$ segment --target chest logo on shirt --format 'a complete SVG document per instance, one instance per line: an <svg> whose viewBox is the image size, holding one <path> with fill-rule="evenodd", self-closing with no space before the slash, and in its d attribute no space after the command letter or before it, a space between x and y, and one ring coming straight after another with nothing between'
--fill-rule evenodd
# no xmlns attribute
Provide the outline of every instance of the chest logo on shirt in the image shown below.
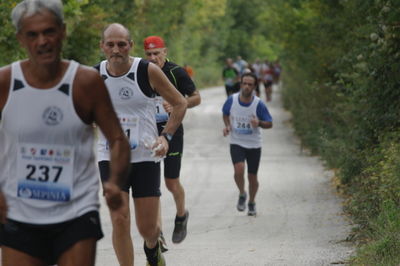
<svg viewBox="0 0 400 266"><path fill-rule="evenodd" d="M42 117L46 125L53 126L60 124L63 119L63 113L61 109L55 106L49 106L51 107L47 107L43 113Z"/></svg>
<svg viewBox="0 0 400 266"><path fill-rule="evenodd" d="M133 90L131 88L127 87L124 87L120 89L119 94L120 98L123 100L128 100L132 98L133 94Z"/></svg>

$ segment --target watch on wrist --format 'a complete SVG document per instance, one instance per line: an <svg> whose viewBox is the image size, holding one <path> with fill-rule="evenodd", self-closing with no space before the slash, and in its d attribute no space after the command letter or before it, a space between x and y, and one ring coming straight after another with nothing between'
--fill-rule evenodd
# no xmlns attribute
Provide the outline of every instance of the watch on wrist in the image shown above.
<svg viewBox="0 0 400 266"><path fill-rule="evenodd" d="M168 133L164 133L166 132L160 134L163 136L164 136L164 137L167 141L169 144L172 139L173 135Z"/></svg>

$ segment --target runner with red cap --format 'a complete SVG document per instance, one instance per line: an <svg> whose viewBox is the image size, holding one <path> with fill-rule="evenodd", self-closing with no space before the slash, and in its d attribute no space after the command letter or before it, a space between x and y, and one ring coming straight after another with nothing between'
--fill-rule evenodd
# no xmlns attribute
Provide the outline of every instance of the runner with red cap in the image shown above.
<svg viewBox="0 0 400 266"><path fill-rule="evenodd" d="M173 195L177 211L175 219L175 225L172 237L172 243L180 243L185 239L187 232L187 225L189 213L185 205L185 192L180 180L180 172L183 149L183 138L184 132L182 123L169 141L169 148L167 156L164 160L164 174L166 187ZM149 36L144 41L144 47L146 59L158 65L171 82L186 99L188 109L200 104L201 100L200 94L196 88L194 83L185 70L181 67L167 59L167 49L164 40L158 36ZM156 115L157 124L159 133L161 133L170 117L170 114L173 109L169 102L159 95L156 99L157 114ZM163 235L159 237L165 242ZM165 244L163 249L166 250Z"/></svg>
<svg viewBox="0 0 400 266"><path fill-rule="evenodd" d="M157 36L148 36L144 41L144 49L146 50L160 48L165 48L165 43L163 39L161 37Z"/></svg>

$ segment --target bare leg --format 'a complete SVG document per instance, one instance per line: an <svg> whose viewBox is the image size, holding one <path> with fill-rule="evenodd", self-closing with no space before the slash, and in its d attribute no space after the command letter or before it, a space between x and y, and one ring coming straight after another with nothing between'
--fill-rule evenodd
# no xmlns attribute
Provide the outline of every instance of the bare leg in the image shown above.
<svg viewBox="0 0 400 266"><path fill-rule="evenodd" d="M239 162L235 164L234 165L234 176L235 182L241 194L245 193L244 184L245 186L244 174L244 170L245 166L244 162Z"/></svg>
<svg viewBox="0 0 400 266"><path fill-rule="evenodd" d="M2 256L2 261L1 265L6 266L24 265L25 266L45 266L46 264L41 260L35 257L33 257L25 253L5 246L1 246Z"/></svg>
<svg viewBox="0 0 400 266"><path fill-rule="evenodd" d="M112 233L112 237L113 245L117 258L119 262L120 266L130 266L134 265L134 252L132 240L131 235L131 224L129 202L129 193L123 192L123 206L119 209L115 211L110 210L111 219L113 228Z"/></svg>
<svg viewBox="0 0 400 266"><path fill-rule="evenodd" d="M161 204L159 204L159 208L158 221L158 225L160 229L161 232L162 230L162 217Z"/></svg>
<svg viewBox="0 0 400 266"><path fill-rule="evenodd" d="M168 249L166 241L162 232L162 219L161 208L161 204L159 204L159 208L158 221L158 226L160 229L159 244L160 242L161 251L164 252L168 251Z"/></svg>
<svg viewBox="0 0 400 266"><path fill-rule="evenodd" d="M258 179L256 174L252 174L248 173L249 187L249 202L255 202L256 193L257 193L259 185Z"/></svg>
<svg viewBox="0 0 400 266"><path fill-rule="evenodd" d="M185 210L186 212L185 205L185 192L183 187L180 182L180 179L178 178L175 179L165 178L165 182L168 189L173 195L176 206L177 212L177 216L181 217L185 215Z"/></svg>
<svg viewBox="0 0 400 266"><path fill-rule="evenodd" d="M266 88L265 86L266 97L266 101L269 102L272 100L272 86L267 86Z"/></svg>
<svg viewBox="0 0 400 266"><path fill-rule="evenodd" d="M94 266L95 262L96 246L97 240L93 238L88 239L84 239L76 243L62 254L58 260L57 265L62 266L72 266L81 265Z"/></svg>
<svg viewBox="0 0 400 266"><path fill-rule="evenodd" d="M159 219L159 212L160 204L159 197L145 197L141 198L134 198L135 210L136 222L138 230L141 235L145 241L146 246L151 249L155 247L157 243L160 234Z"/></svg>

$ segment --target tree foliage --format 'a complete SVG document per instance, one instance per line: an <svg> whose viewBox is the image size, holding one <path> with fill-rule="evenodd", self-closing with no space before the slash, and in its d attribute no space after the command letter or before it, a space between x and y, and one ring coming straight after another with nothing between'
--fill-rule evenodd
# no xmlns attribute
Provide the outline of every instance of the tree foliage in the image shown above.
<svg viewBox="0 0 400 266"><path fill-rule="evenodd" d="M0 66L4 65L21 58L25 55L22 50L19 46L17 41L15 37L15 29L12 24L10 15L12 10L19 1L13 0L3 0L0 5L0 25L2 25L0 28Z"/></svg>
<svg viewBox="0 0 400 266"><path fill-rule="evenodd" d="M279 47L273 43L263 29L263 22L259 18L262 14L267 9L262 0L253 0L245 2L238 0L171 0L167 1L161 0L63 0L66 20L68 37L63 50L65 58L74 59L82 63L92 65L103 58L98 46L101 30L109 23L115 22L122 23L130 29L135 45L134 55L143 56L142 43L143 39L150 35L159 35L164 38L168 46L170 59L180 64L188 63L194 67L196 75L195 79L199 86L212 85L220 82L220 72L225 58L240 55L247 59L254 59L258 57L276 57ZM15 40L15 32L9 20L11 10L18 1L5 0L0 3L0 17L4 26L0 30L0 52L7 52L0 55L2 65L12 62L25 56Z"/></svg>

